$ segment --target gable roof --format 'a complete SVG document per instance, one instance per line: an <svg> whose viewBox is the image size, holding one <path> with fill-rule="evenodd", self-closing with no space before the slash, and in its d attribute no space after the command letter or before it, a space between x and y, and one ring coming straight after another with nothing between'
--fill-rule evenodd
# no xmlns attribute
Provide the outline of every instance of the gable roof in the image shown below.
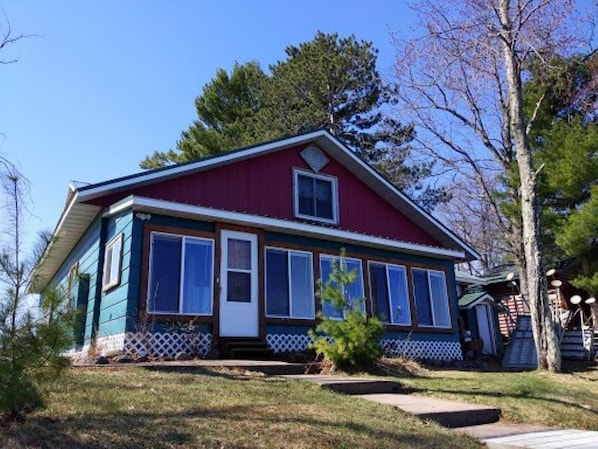
<svg viewBox="0 0 598 449"><path fill-rule="evenodd" d="M459 298L458 302L459 308L466 309L470 309L482 303L487 302L494 302L494 298L485 291L476 292L468 293Z"/></svg>
<svg viewBox="0 0 598 449"><path fill-rule="evenodd" d="M326 130L320 130L257 145L186 163L138 173L94 184L82 186L70 185L65 206L54 232L55 239L47 249L36 269L35 275L38 279L33 289L37 291L44 288L56 272L102 208L89 203L93 200L135 188L157 183L266 154L309 143L316 144L329 155L338 161L379 195L404 214L438 241L443 247L426 250L425 245L414 245L408 252L427 253L460 261L480 258L478 253L422 208L409 198ZM315 235L320 230L332 231L322 226L308 225L308 229L302 229L303 224L284 221L285 228L294 229L299 233L310 232ZM201 214L207 211L199 209L185 208L179 214ZM153 208L137 196L137 210ZM177 210L176 203L171 203L165 208L167 202L161 201L161 210ZM237 219L253 221L260 217L238 214ZM122 207L124 200L113 206ZM107 214L116 208L110 207Z"/></svg>

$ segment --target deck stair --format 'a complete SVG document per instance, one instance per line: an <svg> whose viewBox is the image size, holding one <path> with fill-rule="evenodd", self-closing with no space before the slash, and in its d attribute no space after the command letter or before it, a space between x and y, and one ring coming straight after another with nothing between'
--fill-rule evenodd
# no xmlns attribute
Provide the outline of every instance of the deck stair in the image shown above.
<svg viewBox="0 0 598 449"><path fill-rule="evenodd" d="M531 317L526 315L522 315L517 318L515 329L509 337L509 344L503 360L503 367L511 369L537 369L537 357L532 332L531 321Z"/></svg>
<svg viewBox="0 0 598 449"><path fill-rule="evenodd" d="M268 346L265 340L258 338L248 338L229 337L220 339L220 345L221 357L235 359L245 359L268 360L273 356L273 351Z"/></svg>
<svg viewBox="0 0 598 449"><path fill-rule="evenodd" d="M578 360L590 360L591 358L596 356L598 348L598 335L595 335L591 327L584 327L583 334L579 327L567 329L562 336L561 341L561 354L563 359Z"/></svg>
<svg viewBox="0 0 598 449"><path fill-rule="evenodd" d="M530 316L518 316L517 323L515 329L509 339L509 345L503 359L503 367L511 369L535 369L537 366L537 357L532 333ZM598 333L594 332L592 328L588 327L584 328L583 337L580 327L565 330L560 339L561 354L563 359L574 360L590 360L598 356Z"/></svg>

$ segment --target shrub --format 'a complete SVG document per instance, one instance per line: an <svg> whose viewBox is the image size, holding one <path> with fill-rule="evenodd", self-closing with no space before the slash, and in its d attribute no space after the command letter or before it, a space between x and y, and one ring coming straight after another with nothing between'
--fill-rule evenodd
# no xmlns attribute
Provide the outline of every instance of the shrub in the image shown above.
<svg viewBox="0 0 598 449"><path fill-rule="evenodd" d="M16 419L45 405L43 387L48 382L57 379L70 364L70 360L62 355L63 351L68 348L73 340L73 326L76 314L74 310L63 309L63 296L54 290L45 294L40 307L41 317L37 318L27 311L22 314L13 315L12 309L18 301L13 297L1 303L0 310L0 416L10 419Z"/></svg>
<svg viewBox="0 0 598 449"><path fill-rule="evenodd" d="M64 300L67 296L57 289L45 292L37 314L32 313L32 296L26 294L27 286L31 285L36 257L28 258L22 257L21 244L21 232L25 181L12 165L0 159L0 182L6 201L5 207L0 209L6 216L2 219L7 228L0 236L6 240L0 249L0 418L15 419L44 405L43 384L50 380L56 379L70 362L60 354L73 342L76 311L69 308Z"/></svg>
<svg viewBox="0 0 598 449"><path fill-rule="evenodd" d="M329 303L344 314L344 319L340 320L325 316L322 312L317 313L320 322L315 331L311 330L310 335L314 340L310 347L333 363L336 368L344 369L348 368L367 367L383 354L379 341L384 332L384 326L381 321L376 318L368 318L363 309L365 298L351 299L348 294L349 288L356 280L357 276L355 270L349 271L344 260L344 250L341 255L338 263L333 263L330 278L323 284L319 280L321 304Z"/></svg>

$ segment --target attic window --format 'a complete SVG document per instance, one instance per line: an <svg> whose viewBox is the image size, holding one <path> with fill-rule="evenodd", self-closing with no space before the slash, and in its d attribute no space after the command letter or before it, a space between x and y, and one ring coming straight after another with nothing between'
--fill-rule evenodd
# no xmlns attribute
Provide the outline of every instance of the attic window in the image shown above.
<svg viewBox="0 0 598 449"><path fill-rule="evenodd" d="M305 149L301 151L301 156L313 171L317 173L330 161L326 156L321 149L313 145L308 145Z"/></svg>
<svg viewBox="0 0 598 449"><path fill-rule="evenodd" d="M299 170L294 170L294 211L296 217L324 222L333 224L337 224L338 220L338 197L337 178L307 172Z"/></svg>

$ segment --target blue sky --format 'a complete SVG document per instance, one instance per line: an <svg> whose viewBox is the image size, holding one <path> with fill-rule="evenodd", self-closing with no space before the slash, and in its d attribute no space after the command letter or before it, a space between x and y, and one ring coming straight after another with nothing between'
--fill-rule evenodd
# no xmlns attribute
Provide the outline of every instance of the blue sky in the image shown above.
<svg viewBox="0 0 598 449"><path fill-rule="evenodd" d="M18 42L0 56L18 58L18 63L0 66L0 153L17 163L31 183L31 209L33 216L26 231L30 242L38 230L54 229L63 207L68 185L70 181L97 182L139 171L138 162L151 152L173 147L180 134L196 117L193 101L203 86L213 78L218 68L231 69L235 62L259 61L263 68L283 58L285 46L311 40L318 30L345 36L354 33L358 39L371 40L379 51L379 71L390 75L394 54L390 31L409 30L414 16L401 1L377 0L375 6L353 7L346 0L260 1L207 0L166 2L133 0L125 1L74 1L43 2L30 0L0 1L15 33L38 35Z"/></svg>

